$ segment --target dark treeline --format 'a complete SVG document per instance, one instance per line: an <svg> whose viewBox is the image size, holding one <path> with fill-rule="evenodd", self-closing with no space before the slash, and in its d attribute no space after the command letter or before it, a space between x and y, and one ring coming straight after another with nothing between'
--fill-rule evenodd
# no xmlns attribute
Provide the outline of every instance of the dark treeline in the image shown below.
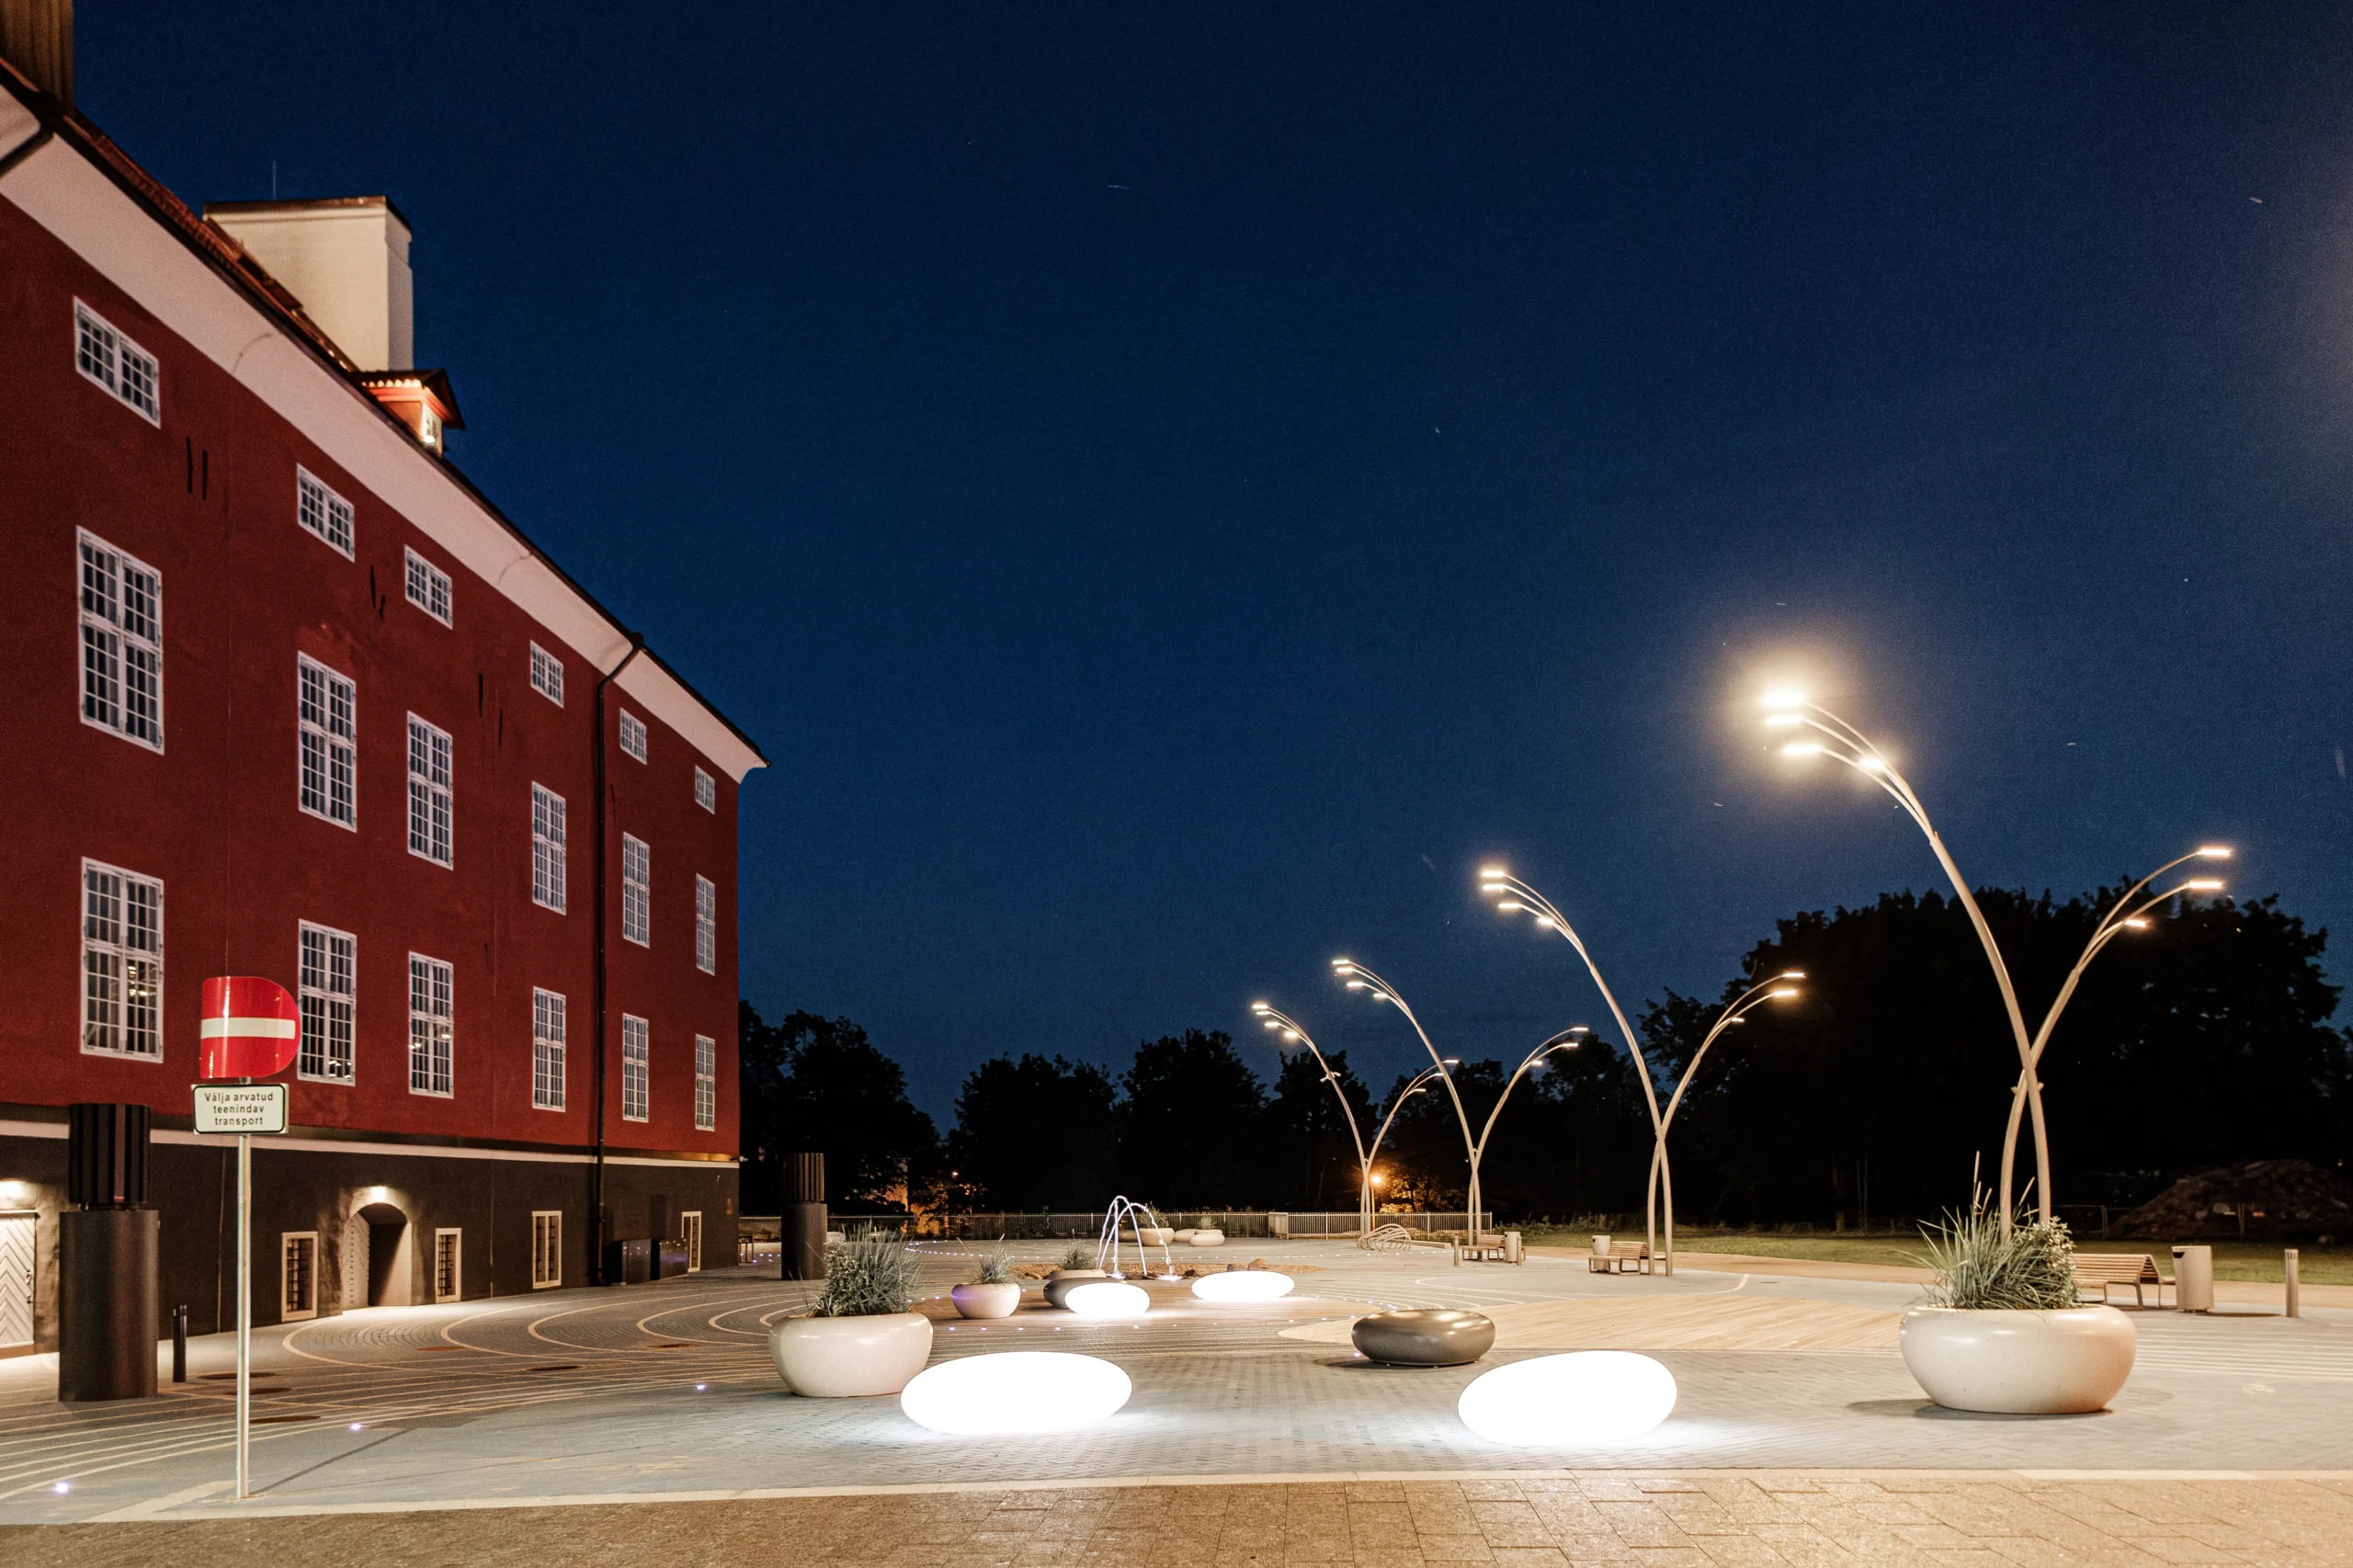
<svg viewBox="0 0 2353 1568"><path fill-rule="evenodd" d="M1303 1051L1263 1083L1223 1032L1193 1029L1141 1044L1123 1072L1035 1052L991 1059L966 1076L946 1134L907 1100L903 1072L851 1021L796 1012L771 1025L744 1005L744 1201L749 1211L774 1211L781 1153L824 1150L836 1208L1088 1210L1119 1190L1165 1208L1353 1209L1358 1177L1354 1146L1331 1085ZM1929 1215L1966 1199L1974 1159L1991 1183L2018 1062L1995 984L1963 911L1942 896L1904 893L1859 908L1793 915L1749 953L1725 1000L1760 976L1796 967L1809 975L1799 1001L1768 1005L1717 1043L1691 1089L1674 1133L1678 1217L1730 1223ZM2174 904L2102 954L2072 1003L2046 1056L2043 1074L2061 1203L2136 1202L2175 1175L2246 1159L2298 1156L2340 1170L2353 1147L2353 1040L2329 1024L2337 997L2318 967L2325 937L2266 902ZM1612 1042L1593 1037L1513 1090L1482 1166L1487 1204L1504 1216L1627 1212L1639 1208L1651 1145L1648 1115L1633 1062ZM2089 935L2109 895L2065 902L1991 889L1979 898L2007 955L2031 1030ZM1404 1207L1460 1207L1467 1182L1461 1131L1442 1085L1409 1098L1381 1149L1381 1200ZM1722 1005L1671 992L1646 1008L1640 1024L1664 1094ZM1509 1064L1469 1060L1453 1075L1474 1132L1493 1109ZM1330 1059L1367 1138L1407 1077L1372 1094L1338 1052ZM2030 1142L2021 1139L2020 1182L2032 1174Z"/></svg>

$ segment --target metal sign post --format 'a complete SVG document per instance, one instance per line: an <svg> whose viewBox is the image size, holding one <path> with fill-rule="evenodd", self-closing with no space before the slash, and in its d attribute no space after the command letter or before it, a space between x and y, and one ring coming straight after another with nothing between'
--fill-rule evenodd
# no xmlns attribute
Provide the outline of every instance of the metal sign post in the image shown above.
<svg viewBox="0 0 2353 1568"><path fill-rule="evenodd" d="M204 983L200 1068L208 1079L234 1078L234 1083L203 1082L191 1086L195 1132L236 1134L238 1144L237 1257L237 1358L235 1390L235 1496L241 1501L250 1497L252 1273L252 1135L285 1133L289 1125L290 1092L285 1084L256 1084L253 1079L283 1071L294 1062L299 1045L299 1010L292 995L277 983L257 977L233 976L210 978Z"/></svg>

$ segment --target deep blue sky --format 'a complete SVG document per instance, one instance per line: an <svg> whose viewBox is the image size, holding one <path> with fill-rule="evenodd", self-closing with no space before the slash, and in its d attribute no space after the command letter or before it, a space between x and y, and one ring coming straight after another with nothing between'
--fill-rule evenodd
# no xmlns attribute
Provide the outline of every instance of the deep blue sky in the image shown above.
<svg viewBox="0 0 2353 1568"><path fill-rule="evenodd" d="M415 222L419 358L449 367L469 420L455 457L520 523L761 742L776 764L744 792L743 983L761 1009L847 1013L906 1063L919 1101L944 1117L961 1073L991 1052L1035 1048L1120 1062L1140 1037L1229 1027L1272 1069L1245 1006L1272 996L1387 1082L1410 1039L1324 978L1342 949L1386 970L1449 1045L1500 1054L1600 1011L1561 946L1505 925L1469 896L1476 861L1504 856L1570 911L1628 998L1715 988L1776 915L1937 882L1917 833L1845 779L1791 773L1733 708L1768 671L1803 672L1898 752L1972 880L2072 892L2218 836L2243 847L2235 884L2353 936L2353 7L1339 7L156 6L85 0L78 73L83 108L189 200L284 196L390 193Z"/></svg>

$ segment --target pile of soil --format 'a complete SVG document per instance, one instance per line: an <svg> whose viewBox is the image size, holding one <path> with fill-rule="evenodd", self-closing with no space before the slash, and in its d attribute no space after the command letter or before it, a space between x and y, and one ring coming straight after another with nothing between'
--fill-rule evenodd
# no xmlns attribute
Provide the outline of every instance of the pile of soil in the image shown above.
<svg viewBox="0 0 2353 1568"><path fill-rule="evenodd" d="M2183 1178L2154 1199L2122 1217L2117 1226L2123 1235L2168 1239L2260 1237L2332 1239L2353 1233L2353 1187L2307 1160L2259 1160Z"/></svg>

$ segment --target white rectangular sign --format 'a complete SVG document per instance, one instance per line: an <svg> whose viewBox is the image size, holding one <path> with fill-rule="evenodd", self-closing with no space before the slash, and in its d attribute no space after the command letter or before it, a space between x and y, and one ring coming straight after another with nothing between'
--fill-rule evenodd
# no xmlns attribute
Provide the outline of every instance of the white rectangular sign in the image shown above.
<svg viewBox="0 0 2353 1568"><path fill-rule="evenodd" d="M194 1098L194 1131L199 1133L233 1134L283 1134L288 1129L290 1093L286 1084L232 1085L199 1084L191 1086Z"/></svg>

